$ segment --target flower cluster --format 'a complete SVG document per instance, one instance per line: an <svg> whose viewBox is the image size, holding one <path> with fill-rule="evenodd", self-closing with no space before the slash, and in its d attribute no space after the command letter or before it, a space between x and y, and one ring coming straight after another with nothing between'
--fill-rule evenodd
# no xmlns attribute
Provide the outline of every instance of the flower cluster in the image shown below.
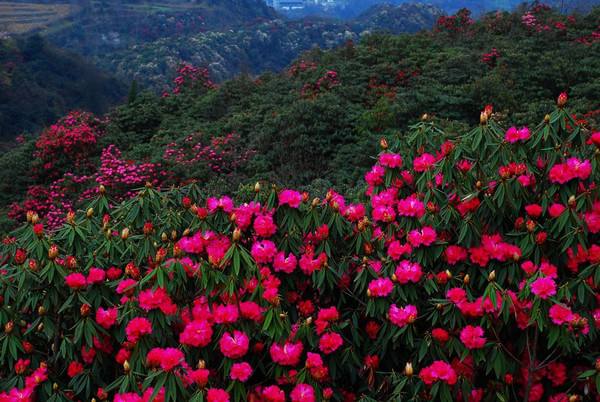
<svg viewBox="0 0 600 402"><path fill-rule="evenodd" d="M417 400L454 400L521 399L530 401L598 398L598 371L600 228L599 174L596 170L598 135L580 129L566 108L567 97L561 97L555 110L536 128L501 128L488 106L478 127L459 136L447 134L426 119L415 125L407 136L381 141L382 150L366 177L365 204L330 190L320 199L295 190L258 186L250 199L239 200L226 196L202 198L189 186L162 191L147 185L119 205L113 205L105 191L95 193L84 211L68 214L67 223L52 231L31 212L26 223L2 243L3 273L0 324L5 331L0 341L5 349L3 371L10 378L0 399L47 400L57 393L73 400L157 401L202 400L213 402L241 400L274 401L360 400L364 396L382 401L397 398L397 389ZM149 169L117 159L101 173L130 186L147 179ZM43 370L28 378L30 364L43 361Z"/></svg>

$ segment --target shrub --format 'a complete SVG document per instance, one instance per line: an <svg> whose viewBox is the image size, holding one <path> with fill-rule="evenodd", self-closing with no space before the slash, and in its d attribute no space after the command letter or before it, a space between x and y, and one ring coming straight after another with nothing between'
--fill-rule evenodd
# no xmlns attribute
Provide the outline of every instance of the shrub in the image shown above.
<svg viewBox="0 0 600 402"><path fill-rule="evenodd" d="M107 192L101 190L85 211L67 216L66 222L58 231L47 231L34 213L29 215L29 223L5 239L3 247L0 358L1 389L36 394L40 400L88 399L193 401L444 400L596 400L599 386L598 310L600 206L597 187L600 134L584 131L564 108L567 96L561 96L558 107L538 125L501 129L490 106L481 114L481 125L466 133L445 133L426 117L402 137L384 138L376 165L367 174L367 203L352 203L331 190L323 200L309 198L307 193L256 186L254 201L237 204L229 197L203 199L194 185L159 193L149 184L129 200L115 206Z"/></svg>

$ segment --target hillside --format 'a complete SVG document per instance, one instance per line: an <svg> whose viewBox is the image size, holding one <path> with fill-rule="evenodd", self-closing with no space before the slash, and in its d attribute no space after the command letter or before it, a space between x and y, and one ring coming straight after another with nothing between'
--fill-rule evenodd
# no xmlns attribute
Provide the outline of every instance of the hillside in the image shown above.
<svg viewBox="0 0 600 402"><path fill-rule="evenodd" d="M12 140L16 136L25 132L36 132L56 120L70 110L79 108L99 113L104 113L124 96L126 89L119 81L106 75L80 57L47 44L44 39L34 36L26 40L0 40L0 141Z"/></svg>
<svg viewBox="0 0 600 402"><path fill-rule="evenodd" d="M492 103L498 119L507 119L506 124L518 124L546 113L559 93L567 91L572 98L571 106L581 114L577 117L592 126L599 113L600 70L594 68L600 60L599 10L585 17L575 19L559 15L543 8L535 8L524 20L521 14L495 14L473 23L465 13L443 19L434 31L410 35L375 35L332 51L311 50L283 73L262 75L256 79L245 76L215 86L208 78L207 70L189 66L182 69L175 88L161 96L145 93L139 94L107 116L107 121L86 117L72 128L61 123L40 137L37 152L33 140L0 157L0 202L16 219L31 208L61 215L67 205L77 205L77 199L70 198L74 188L86 188L99 179L123 189L149 181L164 185L195 181L206 191L235 194L249 189L240 186L245 183L261 180L308 189L320 195L331 187L352 192L370 164L376 141L382 136L392 136L407 128L424 113L444 127L459 132L479 120L475 110ZM82 154L61 150L60 133L73 131L76 139L82 131L93 144L82 143ZM115 177L107 173L118 167L128 173ZM54 145L50 153L39 153L48 141ZM64 195L48 199L49 189ZM71 116L67 121L80 121Z"/></svg>
<svg viewBox="0 0 600 402"><path fill-rule="evenodd" d="M395 7L376 8L362 18L346 22L314 18L292 21L277 19L225 31L211 31L165 38L95 57L96 63L109 71L115 72L119 76L137 80L152 87L162 89L172 79L172 73L181 62L185 62L208 67L213 80L219 82L232 77L240 72L258 74L267 71L277 72L287 66L301 53L314 47L331 48L338 46L350 40L357 41L366 34L379 31L385 31L393 33L412 32L431 28L442 13L438 8L423 5L408 4Z"/></svg>

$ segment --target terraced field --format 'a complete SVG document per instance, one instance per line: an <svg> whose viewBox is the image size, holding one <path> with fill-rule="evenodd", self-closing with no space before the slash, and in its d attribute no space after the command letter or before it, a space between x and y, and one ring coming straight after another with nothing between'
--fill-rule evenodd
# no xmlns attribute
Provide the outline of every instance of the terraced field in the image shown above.
<svg viewBox="0 0 600 402"><path fill-rule="evenodd" d="M43 29L66 18L77 10L71 4L48 4L32 3L10 2L0 2L0 32L16 33L18 34Z"/></svg>

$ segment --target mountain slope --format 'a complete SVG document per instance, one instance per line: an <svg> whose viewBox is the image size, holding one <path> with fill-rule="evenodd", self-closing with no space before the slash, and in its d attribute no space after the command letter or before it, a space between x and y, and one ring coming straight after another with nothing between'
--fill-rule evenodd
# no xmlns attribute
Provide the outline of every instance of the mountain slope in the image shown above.
<svg viewBox="0 0 600 402"><path fill-rule="evenodd" d="M121 83L103 73L80 57L48 45L40 36L34 36L26 40L0 40L0 140L10 139L24 131L33 132L54 121L71 109L80 108L101 114L123 97L125 89Z"/></svg>
<svg viewBox="0 0 600 402"><path fill-rule="evenodd" d="M289 21L278 19L226 31L212 31L174 37L168 37L96 57L96 62L106 69L129 79L135 79L159 89L170 82L170 74L182 62L208 67L214 80L219 82L232 77L240 72L256 74L266 71L279 71L286 66L302 52L316 47L332 48L350 40L357 41L365 34L378 31L384 31L393 33L412 32L432 28L441 12L438 8L417 4L407 4L396 7L392 6L377 7L357 20L345 22L326 19L311 18L295 21Z"/></svg>

